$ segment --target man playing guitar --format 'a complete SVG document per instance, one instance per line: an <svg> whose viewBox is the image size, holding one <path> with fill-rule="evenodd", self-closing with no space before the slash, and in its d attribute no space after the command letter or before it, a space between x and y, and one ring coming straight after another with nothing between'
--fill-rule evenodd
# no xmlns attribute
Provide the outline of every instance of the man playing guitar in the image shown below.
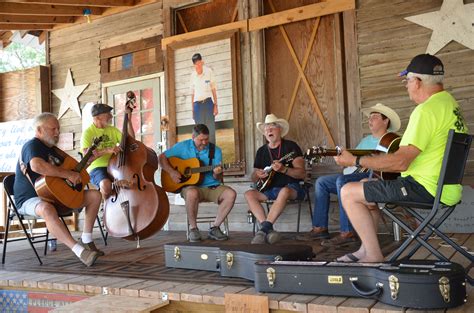
<svg viewBox="0 0 474 313"><path fill-rule="evenodd" d="M245 197L251 211L261 225L261 229L256 234L250 243L255 244L262 244L266 243L273 244L280 240L280 234L273 229L273 225L281 214L286 205L287 200L299 199L303 199L305 195L303 188L298 184L305 176L304 161L302 157L302 151L296 143L282 138L289 132L289 125L287 121L276 117L273 113L266 116L264 123L257 123L257 128L265 137L268 143L258 149L254 163L254 170L251 176L253 182L268 178L270 172L263 169L269 166L274 175L266 190L260 190L253 189L245 192ZM260 203L269 199L275 200L267 217L261 204ZM295 153L293 159L287 164L280 161L291 152Z"/></svg>
<svg viewBox="0 0 474 313"><path fill-rule="evenodd" d="M317 179L315 185L315 196L312 225L312 229L307 233L296 237L297 240L307 241L325 239L320 244L324 246L333 246L335 247L352 243L357 241L357 236L344 210L340 197L340 190L346 183L363 180L369 177L369 171L361 171L361 167L347 167L342 174L328 175L322 176ZM363 112L368 118L368 124L371 134L363 138L355 149L360 149L375 150L382 136L388 132L394 132L398 131L401 125L400 119L397 113L390 108L379 103L371 107L363 110ZM330 235L328 231L328 227L330 198L331 193L337 195L338 199L340 219L340 235L329 239Z"/></svg>
<svg viewBox="0 0 474 313"><path fill-rule="evenodd" d="M237 193L231 188L221 184L223 171L221 166L217 166L211 171L205 173L202 181L197 185L184 187L181 191L181 196L185 199L185 203L190 227L189 241L193 242L197 242L201 240L201 235L197 226L196 219L198 211L199 202L208 201L218 203L217 215L212 227L209 229L208 238L215 240L227 240L229 237L220 230L220 226L233 207ZM222 152L220 148L209 142L209 130L207 126L203 124L198 124L193 127L192 138L178 143L160 155L159 160L162 170L166 171L175 183L179 183L182 179L182 173L173 168L167 158L176 157L183 159L198 158L204 166L213 165L218 165L222 163Z"/></svg>
<svg viewBox="0 0 474 313"><path fill-rule="evenodd" d="M56 116L51 113L41 113L34 120L35 137L24 144L21 152L20 161L17 166L16 171L14 187L15 202L20 214L34 216L44 219L49 232L60 241L67 245L86 266L90 266L94 264L98 256L103 255L102 251L98 250L92 239L92 230L99 208L101 197L99 191L89 190L84 191L84 200L80 207L85 207L84 229L80 241L76 241L59 218L56 207L52 203L45 201L38 197L34 187L35 181L42 176L60 177L75 185L82 183L81 176L77 171L69 170L59 167L62 157L54 146L59 142L60 126Z"/></svg>

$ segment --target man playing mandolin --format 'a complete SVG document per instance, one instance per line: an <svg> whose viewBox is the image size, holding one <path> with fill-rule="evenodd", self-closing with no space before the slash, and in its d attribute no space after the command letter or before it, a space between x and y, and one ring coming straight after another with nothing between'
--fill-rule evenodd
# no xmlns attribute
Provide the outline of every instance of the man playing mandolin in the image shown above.
<svg viewBox="0 0 474 313"><path fill-rule="evenodd" d="M322 176L317 179L315 185L315 196L312 225L312 229L306 234L296 237L296 239L304 241L324 239L320 244L324 246L339 246L348 244L357 241L357 236L344 210L340 197L340 191L343 185L349 182L358 181L369 177L369 171L362 171L360 167L346 167L342 174L328 175ZM401 125L400 119L397 113L390 108L379 103L374 106L361 111L368 117L368 124L371 134L362 139L355 149L374 150L376 149L382 136L389 132L394 132L398 131ZM330 193L337 195L338 199L340 218L340 234L329 240L328 226L330 199Z"/></svg>
<svg viewBox="0 0 474 313"><path fill-rule="evenodd" d="M103 137L104 139L99 146L94 152L93 160L87 169L91 178L91 182L99 188L105 200L112 194L112 182L107 171L107 167L112 154L117 154L120 150L119 144L122 138L122 134L119 129L111 125L112 117L111 112L114 108L102 103L97 103L92 107L91 112L93 119L93 124L83 131L81 139L81 150L84 154L91 147L95 138ZM128 124L128 134L134 137L134 133L131 118L129 115ZM131 115L131 107L126 107L125 114Z"/></svg>
<svg viewBox="0 0 474 313"><path fill-rule="evenodd" d="M261 225L260 229L252 240L251 244L262 244L266 243L273 244L280 240L280 234L273 229L273 225L281 214L286 205L287 200L300 199L304 199L305 193L299 183L305 176L304 160L302 157L302 151L296 143L282 138L289 132L289 125L287 121L276 117L273 113L266 116L264 123L257 123L257 128L265 137L268 143L258 149L254 163L254 170L251 176L252 181L257 183L257 189L248 190L244 195L251 211ZM275 200L267 217L265 212L261 202L265 201L270 199Z"/></svg>
<svg viewBox="0 0 474 313"><path fill-rule="evenodd" d="M177 184L181 182L184 174L172 167L168 159L174 157L185 159L198 158L203 166L218 165L211 170L203 174L203 180L196 185L190 186L185 186L181 191L181 196L185 199L185 203L190 227L189 241L193 242L197 242L201 240L201 235L196 222L198 210L199 202L208 201L218 203L217 215L212 227L208 230L208 238L215 240L227 240L228 236L221 231L220 226L232 209L236 198L236 193L232 188L222 185L223 169L219 166L222 162L222 152L220 148L209 142L209 130L207 126L203 124L198 124L193 127L192 138L178 143L160 155L159 160L162 170L166 171L174 182Z"/></svg>
<svg viewBox="0 0 474 313"><path fill-rule="evenodd" d="M98 211L101 199L100 192L93 190L84 190L84 199L79 208L85 207L84 229L79 243L75 240L60 219L56 208L52 203L45 201L38 197L33 184L42 176L59 177L67 180L74 185L82 183L80 173L60 167L62 157L55 145L59 142L60 126L56 116L51 113L41 113L34 120L35 137L27 142L23 147L21 152L20 161L17 165L14 186L14 192L16 205L19 209L19 213L27 215L39 217L45 220L49 232L60 241L67 245L86 266L91 266L103 252L97 249L92 239L92 230Z"/></svg>

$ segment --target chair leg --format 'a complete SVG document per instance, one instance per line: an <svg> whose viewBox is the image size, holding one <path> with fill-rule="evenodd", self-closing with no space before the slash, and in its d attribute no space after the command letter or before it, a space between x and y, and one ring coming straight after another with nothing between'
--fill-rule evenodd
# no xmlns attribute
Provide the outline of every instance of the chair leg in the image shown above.
<svg viewBox="0 0 474 313"><path fill-rule="evenodd" d="M47 253L47 247L49 240L49 231L46 227L46 235L45 240L44 251L44 255L48 254Z"/></svg>
<svg viewBox="0 0 474 313"><path fill-rule="evenodd" d="M2 260L2 264L6 263L5 262L6 254L6 247L8 240L8 236L10 223L11 217L10 218L10 213L8 210L8 215L7 222L5 228L3 242L3 247Z"/></svg>
<svg viewBox="0 0 474 313"><path fill-rule="evenodd" d="M186 214L186 239L189 240L190 227L189 223L189 219L187 213Z"/></svg>
<svg viewBox="0 0 474 313"><path fill-rule="evenodd" d="M299 201L298 203L298 207L297 222L297 233L299 234L300 227L300 223L301 211L302 201Z"/></svg>
<svg viewBox="0 0 474 313"><path fill-rule="evenodd" d="M21 218L17 215L17 217L24 233L40 264L40 265L44 265L32 241L31 237L28 232ZM13 215L10 219L10 213L9 211L9 216L7 220L6 231L4 241L3 253L2 260L2 264L4 264L6 255L6 246L8 237L8 233L10 225L10 222L13 217Z"/></svg>
<svg viewBox="0 0 474 313"><path fill-rule="evenodd" d="M104 242L104 245L107 246L107 239L104 233L104 231L99 217L98 215L96 219L101 235Z"/></svg>

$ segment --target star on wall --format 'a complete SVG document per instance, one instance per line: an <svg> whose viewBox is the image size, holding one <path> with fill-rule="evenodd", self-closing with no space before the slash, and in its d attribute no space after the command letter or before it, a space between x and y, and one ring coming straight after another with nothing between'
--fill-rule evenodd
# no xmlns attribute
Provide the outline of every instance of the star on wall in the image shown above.
<svg viewBox="0 0 474 313"><path fill-rule="evenodd" d="M62 117L70 107L73 110L81 117L81 112L77 98L87 87L90 84L75 86L72 78L72 74L69 68L68 71L65 83L64 88L52 90L53 94L57 96L61 100L60 111L59 109L58 119Z"/></svg>
<svg viewBox="0 0 474 313"><path fill-rule="evenodd" d="M445 46L453 40L473 50L474 50L474 4L464 4L463 0L444 0L439 11L427 13L404 18L409 21L433 30L433 31L426 53L434 55Z"/></svg>

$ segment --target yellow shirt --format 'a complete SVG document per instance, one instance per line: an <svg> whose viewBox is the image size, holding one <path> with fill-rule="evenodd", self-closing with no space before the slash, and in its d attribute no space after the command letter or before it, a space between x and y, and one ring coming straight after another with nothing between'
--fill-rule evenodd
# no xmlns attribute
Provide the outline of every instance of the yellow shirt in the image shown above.
<svg viewBox="0 0 474 313"><path fill-rule="evenodd" d="M93 124L82 133L81 144L81 151L92 146L94 139L103 136L102 142L98 145L97 150L99 150L116 146L117 143L120 143L122 136L121 132L115 127L110 125L103 128L98 128ZM109 153L102 156L93 161L87 169L88 172L90 172L94 169L100 167L107 167L112 154Z"/></svg>

